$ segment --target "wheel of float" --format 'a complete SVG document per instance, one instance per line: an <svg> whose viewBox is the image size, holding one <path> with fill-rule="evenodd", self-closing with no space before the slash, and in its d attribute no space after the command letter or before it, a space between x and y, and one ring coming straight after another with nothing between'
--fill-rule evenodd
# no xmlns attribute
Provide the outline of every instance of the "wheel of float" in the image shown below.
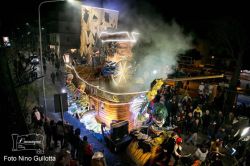
<svg viewBox="0 0 250 166"><path fill-rule="evenodd" d="M111 76L112 80L114 84L114 85L119 86L119 85L121 86L128 82L132 76L133 74L133 68L134 68L131 62L132 61L126 60L122 60L118 62L117 63L117 67L115 73L112 75Z"/></svg>

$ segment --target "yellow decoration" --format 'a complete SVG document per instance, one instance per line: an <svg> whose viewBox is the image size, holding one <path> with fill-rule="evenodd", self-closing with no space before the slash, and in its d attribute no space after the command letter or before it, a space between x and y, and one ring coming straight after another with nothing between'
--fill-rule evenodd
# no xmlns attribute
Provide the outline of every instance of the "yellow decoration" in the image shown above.
<svg viewBox="0 0 250 166"><path fill-rule="evenodd" d="M141 161L141 165L145 165L147 161L148 161L151 156L151 153L149 152L145 153L144 153L139 160Z"/></svg>
<svg viewBox="0 0 250 166"><path fill-rule="evenodd" d="M164 82L162 82L164 81L160 79L155 81L157 82L156 83L152 88L147 94L147 97L149 101L153 100L156 95L157 95L157 91L160 89Z"/></svg>

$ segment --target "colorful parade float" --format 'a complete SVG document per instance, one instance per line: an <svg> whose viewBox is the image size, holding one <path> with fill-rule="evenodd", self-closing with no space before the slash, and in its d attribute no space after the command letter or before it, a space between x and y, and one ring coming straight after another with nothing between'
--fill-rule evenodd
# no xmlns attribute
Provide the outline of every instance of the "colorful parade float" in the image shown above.
<svg viewBox="0 0 250 166"><path fill-rule="evenodd" d="M69 109L68 113L84 124L86 128L96 134L101 135L109 148L113 151L118 151L125 146L128 154L137 165L144 165L155 160L160 153L161 145L170 135L173 130L171 127L167 128L163 127L167 114L167 109L161 102L155 103L154 100L158 91L167 86L173 85L173 80L154 79L147 91L139 91L128 86L138 84L138 80L133 80L133 75L136 70L136 62L134 61L132 49L141 34L134 32L116 31L118 20L118 11L100 8L86 6L82 6L81 33L81 45L80 52L87 60L87 64L74 66L67 63L67 76L66 83Z"/></svg>

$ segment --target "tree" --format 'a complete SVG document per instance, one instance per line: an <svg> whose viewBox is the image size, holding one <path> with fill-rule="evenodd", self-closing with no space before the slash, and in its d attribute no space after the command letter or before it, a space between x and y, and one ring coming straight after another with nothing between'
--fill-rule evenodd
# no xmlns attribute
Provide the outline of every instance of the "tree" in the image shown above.
<svg viewBox="0 0 250 166"><path fill-rule="evenodd" d="M39 103L39 89L37 84L35 81L42 77L42 76L39 77L36 70L37 70L37 65L39 64L35 64L31 63L31 58L24 55L29 53L27 52L20 52L20 50L17 54L15 50L11 48L9 51L8 56L8 63L16 92L17 94L20 105L21 110L28 110L32 107L37 106Z"/></svg>
<svg viewBox="0 0 250 166"><path fill-rule="evenodd" d="M240 75L240 71L242 68L243 61L243 57L246 56L249 50L249 26L247 23L247 21L242 18L225 17L216 19L208 22L207 27L209 29L204 29L205 33L206 32L202 39L202 40L206 42L211 54L212 53L218 53L221 55L225 55L235 63L233 70L232 76L230 80L229 87L226 91L226 94L224 102L224 111L232 111L233 107L235 103L235 99L237 92L237 85Z"/></svg>
<svg viewBox="0 0 250 166"><path fill-rule="evenodd" d="M12 67L13 70L12 71L15 84L16 87L21 87L21 86L29 84L42 77L38 77L36 65L37 67L37 64L32 64L31 62L31 58L29 57L24 57L26 56L22 53L19 52L15 55L11 55L15 57L16 58L11 60L13 61L10 61L10 64L14 65Z"/></svg>
<svg viewBox="0 0 250 166"><path fill-rule="evenodd" d="M27 134L28 132L27 126L26 126L23 114L22 114L15 89L13 81L11 75L10 69L8 65L8 60L7 56L9 53L9 49L7 48L0 48L0 73L1 77L0 86L1 95L2 95L0 104L1 116L7 120L2 120L2 122L1 126L5 129L0 131L3 133L3 137L7 139L3 141L5 145L4 148L7 148L3 151L7 154L11 151L12 147L12 145L11 134L16 133L23 134Z"/></svg>

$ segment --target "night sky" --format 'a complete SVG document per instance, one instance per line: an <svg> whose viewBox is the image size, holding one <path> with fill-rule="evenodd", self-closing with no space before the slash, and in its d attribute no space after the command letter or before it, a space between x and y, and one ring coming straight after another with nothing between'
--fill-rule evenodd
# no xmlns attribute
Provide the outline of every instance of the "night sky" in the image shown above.
<svg viewBox="0 0 250 166"><path fill-rule="evenodd" d="M175 2L164 0L111 0L104 0L104 5L106 1L114 4L114 8L118 8L118 9L126 4L129 7L137 10L140 12L148 12L142 10L146 8L143 6L149 6L164 17L166 20L174 17L178 17L178 19L191 22L195 25L199 21L209 19L217 18L223 16L234 15L232 16L238 15L242 17L247 18L248 13L245 4L232 4L220 2L220 3L211 1L207 2L201 1L199 3ZM26 0L22 1L18 0L17 1L11 0L1 1L0 8L0 22L1 34L7 33L10 31L10 27L14 27L21 23L35 20L38 16L37 12L38 5L42 0Z"/></svg>
<svg viewBox="0 0 250 166"><path fill-rule="evenodd" d="M0 23L1 35L7 34L10 33L11 30L16 27L20 24L27 22L31 20L37 19L38 15L38 13L37 8L40 1L43 1L41 0L27 0L19 1L21 0L16 1L12 0L9 0L5 1L1 1L0 4Z"/></svg>
<svg viewBox="0 0 250 166"><path fill-rule="evenodd" d="M250 20L248 16L250 15L248 8L247 10L248 5L241 3L220 2L204 1L188 3L186 1L185 3L176 1L160 0L103 0L103 4L109 3L114 5L107 6L114 9L120 10L120 14L125 12L129 13L133 10L142 15L149 15L157 13L162 17L164 21L169 21L174 18L177 22L184 26L188 27L191 31L195 31L202 35L207 33L209 30L209 26L207 23L214 20L222 20L225 18L231 18L238 19L244 22L244 26L249 26ZM38 4L44 0L29 0L19 1L8 0L6 1L0 1L0 30L1 36L10 34L14 30L21 24L23 25L27 22L36 22L38 18Z"/></svg>
<svg viewBox="0 0 250 166"><path fill-rule="evenodd" d="M139 13L151 14L152 11L148 11L147 8L154 9L154 13L155 12L161 15L167 21L174 18L183 22L188 22L192 26L199 28L203 28L199 24L203 23L207 20L216 19L227 16L238 16L243 19L248 23L250 19L248 17L250 14L247 8L248 5L241 3L240 4L227 2L228 3L220 2L205 1L195 2L184 2L186 3L176 1L160 0L103 0L104 5L105 3L114 4L109 6L115 9L122 10L135 10ZM10 32L14 28L23 23L37 20L38 16L38 6L40 2L45 0L14 0L0 1L0 31L2 35ZM130 12L128 11L120 11L123 12Z"/></svg>

